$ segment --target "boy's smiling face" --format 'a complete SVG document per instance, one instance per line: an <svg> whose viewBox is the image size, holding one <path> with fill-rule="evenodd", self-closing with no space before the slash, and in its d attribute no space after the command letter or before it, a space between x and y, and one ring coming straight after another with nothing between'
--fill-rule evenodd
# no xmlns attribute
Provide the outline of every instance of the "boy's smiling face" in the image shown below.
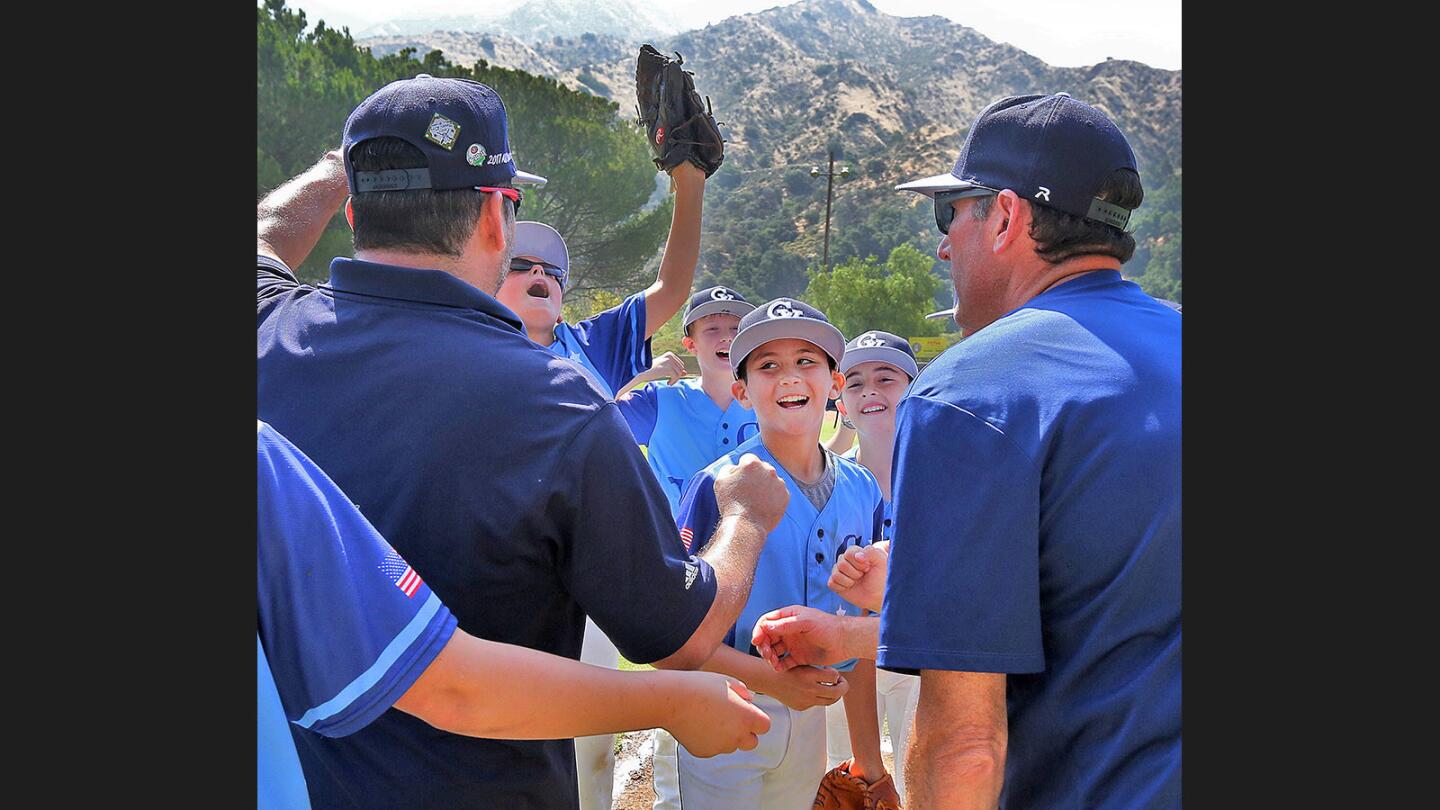
<svg viewBox="0 0 1440 810"><path fill-rule="evenodd" d="M722 312L702 317L691 323L689 328L690 334L682 338L683 347L696 356L703 376L715 375L725 379L731 377L729 358L730 345L739 329L740 317Z"/></svg>
<svg viewBox="0 0 1440 810"><path fill-rule="evenodd" d="M818 437L827 399L838 397L844 380L837 372L831 370L827 354L813 343L795 338L782 338L762 344L745 357L746 379L732 383L732 394L745 408L754 410L762 433Z"/></svg>
<svg viewBox="0 0 1440 810"><path fill-rule="evenodd" d="M858 364L845 373L842 400L849 420L863 433L868 429L877 429L883 431L893 431L895 420L895 408L910 382L909 377L894 365L885 362L873 361Z"/></svg>

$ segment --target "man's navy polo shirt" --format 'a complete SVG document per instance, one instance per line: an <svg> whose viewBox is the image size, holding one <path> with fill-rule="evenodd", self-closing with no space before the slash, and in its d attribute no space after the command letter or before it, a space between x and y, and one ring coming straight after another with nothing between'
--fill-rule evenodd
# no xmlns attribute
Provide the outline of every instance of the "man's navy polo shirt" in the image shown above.
<svg viewBox="0 0 1440 810"><path fill-rule="evenodd" d="M939 670L1007 673L1008 743L1001 808L1167 808L1180 806L1181 709L1182 317L1109 269L1094 271L1046 291L943 353L919 374L896 409L894 530L876 664L895 671Z"/></svg>
<svg viewBox="0 0 1440 810"><path fill-rule="evenodd" d="M462 629L481 638L512 643L578 659L587 613L630 661L649 662L675 653L697 628L715 597L713 571L701 560L685 557L666 500L618 411L572 363L530 342L513 313L496 299L444 272L334 259L328 285L302 287L282 264L262 258L257 261L257 415L286 436L331 477L454 613ZM393 708L370 725L342 739L297 732L296 741L315 806L564 808L578 805L572 740L504 741L474 739L444 732ZM686 588L686 561L699 565L700 575Z"/></svg>

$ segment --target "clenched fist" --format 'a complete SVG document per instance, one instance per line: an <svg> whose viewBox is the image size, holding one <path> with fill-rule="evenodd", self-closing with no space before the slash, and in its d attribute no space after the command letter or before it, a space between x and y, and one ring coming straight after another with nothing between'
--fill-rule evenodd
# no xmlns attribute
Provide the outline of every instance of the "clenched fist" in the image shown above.
<svg viewBox="0 0 1440 810"><path fill-rule="evenodd" d="M652 381L668 378L668 385L674 385L688 373L682 358L673 352L668 351L653 360L650 368L637 376L637 384Z"/></svg>
<svg viewBox="0 0 1440 810"><path fill-rule="evenodd" d="M675 718L665 726L693 756L704 758L732 752L737 749L752 750L758 745L758 736L769 731L771 722L767 714L752 704L753 696L741 681L716 673L698 672L669 672L665 675L685 681L687 698L677 702Z"/></svg>
<svg viewBox="0 0 1440 810"><path fill-rule="evenodd" d="M764 526L768 532L776 527L783 516L789 501L789 491L772 466L752 454L748 453L741 457L739 463L723 469L716 478L714 488L718 510L722 518L730 516L748 516Z"/></svg>
<svg viewBox="0 0 1440 810"><path fill-rule="evenodd" d="M881 611L888 564L889 541L881 541L866 547L854 546L847 549L835 565L828 581L830 589L855 606L877 613Z"/></svg>

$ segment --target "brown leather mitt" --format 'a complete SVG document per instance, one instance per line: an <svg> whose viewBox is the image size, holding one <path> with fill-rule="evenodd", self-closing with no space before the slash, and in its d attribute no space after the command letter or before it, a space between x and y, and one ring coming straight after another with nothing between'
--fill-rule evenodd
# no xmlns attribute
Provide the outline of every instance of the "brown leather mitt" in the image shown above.
<svg viewBox="0 0 1440 810"><path fill-rule="evenodd" d="M853 758L845 761L827 773L820 782L813 805L814 810L904 810L895 787L892 778L889 773L873 784L868 784L862 779L851 774L849 770L853 762Z"/></svg>

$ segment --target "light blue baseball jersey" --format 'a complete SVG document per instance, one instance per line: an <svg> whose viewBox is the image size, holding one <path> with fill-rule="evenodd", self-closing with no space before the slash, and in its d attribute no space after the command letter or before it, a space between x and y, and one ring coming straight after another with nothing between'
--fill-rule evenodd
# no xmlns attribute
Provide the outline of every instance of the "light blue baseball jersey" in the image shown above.
<svg viewBox="0 0 1440 810"><path fill-rule="evenodd" d="M358 732L390 708L427 668L456 631L457 620L321 469L267 423L257 421L257 789L260 808L309 808L310 802L290 727L299 726L330 738Z"/></svg>
<svg viewBox="0 0 1440 810"><path fill-rule="evenodd" d="M733 400L723 412L704 391L699 378L686 378L672 385L665 381L656 381L631 392L617 402L638 443L647 446L647 460L667 497L673 517L678 517L681 500L686 484L694 474L758 433L754 412L743 407L738 400Z"/></svg>
<svg viewBox="0 0 1440 810"><path fill-rule="evenodd" d="M576 362L595 381L607 398L613 398L615 392L640 373L648 369L652 362L651 345L645 334L647 312L644 291L629 296L621 304L575 324L561 323L555 326L555 341L547 348L553 353Z"/></svg>
<svg viewBox="0 0 1440 810"><path fill-rule="evenodd" d="M881 524L880 535L876 540L890 541L894 534L894 514L893 501L887 499L884 503L883 519ZM840 456L858 463L859 444L858 440L851 448Z"/></svg>
<svg viewBox="0 0 1440 810"><path fill-rule="evenodd" d="M859 609L846 602L827 586L834 563L848 546L867 545L879 538L884 512L882 494L874 476L862 466L845 458L835 457L835 487L823 510L818 511L788 472L772 456L758 434L698 472L687 485L677 521L682 542L687 549L703 547L715 531L719 518L714 486L715 476L725 467L736 463L747 452L772 465L791 493L787 509L779 524L767 537L756 568L749 599L724 642L742 652L754 654L751 639L755 621L766 612L797 603L831 613L859 614ZM853 666L853 659L834 668L846 671Z"/></svg>

